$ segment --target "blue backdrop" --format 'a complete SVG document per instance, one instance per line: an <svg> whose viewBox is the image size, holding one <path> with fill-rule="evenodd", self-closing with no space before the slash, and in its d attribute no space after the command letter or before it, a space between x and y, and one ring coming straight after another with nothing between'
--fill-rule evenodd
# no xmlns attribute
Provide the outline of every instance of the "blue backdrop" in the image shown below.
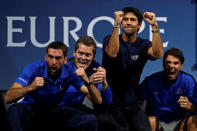
<svg viewBox="0 0 197 131"><path fill-rule="evenodd" d="M120 0L58 0L54 1L50 0L1 0L0 3L0 54L1 58L0 79L0 89L4 90L8 89L25 66L30 63L37 60L44 59L45 51L45 47L52 41L64 41L69 47L69 55L72 55L74 45L76 40L83 35L89 35L94 37L98 44L96 60L101 63L102 57L102 41L104 37L112 32L113 14L114 11L119 10L126 6L133 6L138 8L143 12L148 11L155 12L161 32L161 36L165 46L165 50L172 47L180 48L183 52L186 59L183 70L193 75L197 79L196 71L192 71L192 66L196 63L197 57L196 47L197 43L197 9L196 0ZM158 71L162 70L162 59L154 61L149 61L144 68L141 80L146 76ZM149 25L144 21L141 30L140 28L139 36L151 40L151 34Z"/></svg>

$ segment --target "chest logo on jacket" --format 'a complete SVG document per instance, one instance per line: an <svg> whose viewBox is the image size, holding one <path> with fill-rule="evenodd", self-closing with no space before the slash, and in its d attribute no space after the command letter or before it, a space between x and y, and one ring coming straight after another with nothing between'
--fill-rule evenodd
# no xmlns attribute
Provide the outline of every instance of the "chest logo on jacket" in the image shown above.
<svg viewBox="0 0 197 131"><path fill-rule="evenodd" d="M183 93L182 89L180 88L178 88L176 92L177 95L179 95Z"/></svg>
<svg viewBox="0 0 197 131"><path fill-rule="evenodd" d="M134 61L136 61L139 57L139 55L133 55L132 57L131 55L131 60Z"/></svg>

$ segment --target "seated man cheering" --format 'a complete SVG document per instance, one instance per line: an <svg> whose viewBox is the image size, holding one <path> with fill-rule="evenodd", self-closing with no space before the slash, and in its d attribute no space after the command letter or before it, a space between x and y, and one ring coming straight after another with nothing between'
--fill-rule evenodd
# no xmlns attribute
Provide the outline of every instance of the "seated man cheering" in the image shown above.
<svg viewBox="0 0 197 131"><path fill-rule="evenodd" d="M163 129L166 131L183 130L187 129L187 131L197 131L197 118L196 113L197 113L196 109L197 103L197 88L196 83L193 77L185 72L181 71L184 63L184 57L182 51L176 48L171 48L165 52L163 60L163 64L164 70L160 72L154 74L148 77L144 80L140 86L140 97L147 100L146 112L149 117L149 121L151 125L152 131L158 131Z"/></svg>

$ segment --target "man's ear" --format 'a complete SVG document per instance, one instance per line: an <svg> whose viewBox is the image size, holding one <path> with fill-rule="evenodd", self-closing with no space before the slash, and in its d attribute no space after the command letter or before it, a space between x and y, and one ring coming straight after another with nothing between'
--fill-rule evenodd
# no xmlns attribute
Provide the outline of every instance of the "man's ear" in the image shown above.
<svg viewBox="0 0 197 131"><path fill-rule="evenodd" d="M181 70L184 65L184 63L181 64Z"/></svg>
<svg viewBox="0 0 197 131"><path fill-rule="evenodd" d="M73 52L73 57L75 57L76 51Z"/></svg>
<svg viewBox="0 0 197 131"><path fill-rule="evenodd" d="M47 58L47 54L45 54L45 62Z"/></svg>
<svg viewBox="0 0 197 131"><path fill-rule="evenodd" d="M138 24L138 32L140 30L142 23L142 22Z"/></svg>
<svg viewBox="0 0 197 131"><path fill-rule="evenodd" d="M68 60L68 56L67 55L64 59L64 64L66 64Z"/></svg>

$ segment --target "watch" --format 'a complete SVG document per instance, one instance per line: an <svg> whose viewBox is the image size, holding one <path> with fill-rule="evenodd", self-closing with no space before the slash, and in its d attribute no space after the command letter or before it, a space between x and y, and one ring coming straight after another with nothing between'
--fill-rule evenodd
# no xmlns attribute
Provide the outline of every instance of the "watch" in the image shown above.
<svg viewBox="0 0 197 131"><path fill-rule="evenodd" d="M92 80L90 79L89 78L89 83L88 83L85 85L89 87L92 83Z"/></svg>

